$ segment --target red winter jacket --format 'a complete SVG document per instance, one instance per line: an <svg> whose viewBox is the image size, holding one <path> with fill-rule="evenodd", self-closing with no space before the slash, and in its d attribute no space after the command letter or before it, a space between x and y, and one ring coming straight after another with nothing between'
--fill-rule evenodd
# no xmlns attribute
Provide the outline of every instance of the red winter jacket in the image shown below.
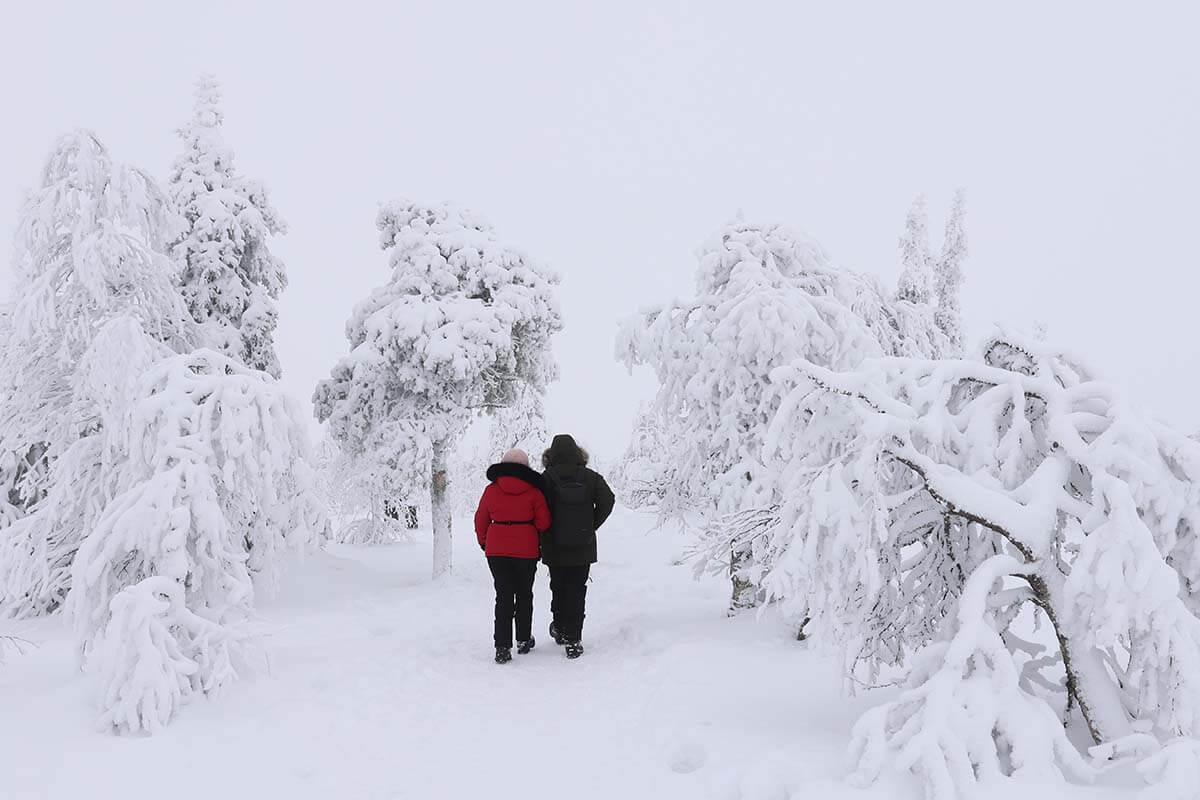
<svg viewBox="0 0 1200 800"><path fill-rule="evenodd" d="M475 529L479 543L487 556L504 556L534 559L539 557L539 533L550 528L551 518L542 488L542 477L529 467L514 463L498 463L488 468L487 477L491 482L484 491L474 518Z"/></svg>

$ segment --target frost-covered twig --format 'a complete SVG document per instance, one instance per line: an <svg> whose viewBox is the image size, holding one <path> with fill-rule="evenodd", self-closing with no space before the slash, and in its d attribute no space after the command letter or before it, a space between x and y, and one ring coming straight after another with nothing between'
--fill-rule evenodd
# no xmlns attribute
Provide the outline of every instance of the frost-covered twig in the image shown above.
<svg viewBox="0 0 1200 800"><path fill-rule="evenodd" d="M13 653L19 656L24 654L35 647L34 643L24 638L9 634L0 634L0 664L4 663L9 653Z"/></svg>

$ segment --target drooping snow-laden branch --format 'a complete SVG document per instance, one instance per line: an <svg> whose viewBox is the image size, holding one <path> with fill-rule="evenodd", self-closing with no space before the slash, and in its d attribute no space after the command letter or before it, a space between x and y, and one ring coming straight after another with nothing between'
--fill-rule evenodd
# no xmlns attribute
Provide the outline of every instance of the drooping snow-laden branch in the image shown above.
<svg viewBox="0 0 1200 800"><path fill-rule="evenodd" d="M69 587L70 565L81 538L82 518L92 514L104 495L104 488L88 480L96 475L93 436L101 423L92 403L80 394L80 367L108 322L122 317L137 321L143 338L166 351L191 349L198 335L174 286L166 248L178 225L165 193L144 172L118 163L92 133L79 130L59 139L43 167L41 187L25 201L17 230L11 307L0 315L0 531L0 615L26 616L53 612L60 607ZM35 513L61 479L76 487L75 508L56 517ZM121 385L121 375L108 375L110 384ZM69 463L57 463L72 453Z"/></svg>
<svg viewBox="0 0 1200 800"><path fill-rule="evenodd" d="M1010 659L1019 660L1019 620L1040 617L1050 623L1066 674L1065 685L1097 742L1128 735L1132 719L1149 719L1163 736L1200 733L1200 625L1193 614L1196 537L1200 520L1200 452L1192 441L1143 418L1111 386L1091 379L1072 361L1025 341L985 347L989 362L879 358L842 374L802 361L774 375L791 386L770 431L793 501L782 509L772 565L763 581L773 596L811 612L828 633L885 645L889 636L901 641L865 656L904 663L903 653L930 647L929 626L909 625L914 605L928 616L960 609L965 586L991 555L1008 552L1017 558L1035 610L1020 612L1020 600L997 600L1013 611L992 616L987 624L1010 645ZM842 601L831 606L827 598L840 591Z"/></svg>
<svg viewBox="0 0 1200 800"><path fill-rule="evenodd" d="M865 714L854 729L851 751L856 767L853 779L860 784L870 783L887 763L919 773L931 800L954 800L967 794L975 781L992 780L1005 774L1041 777L1063 770L1079 780L1090 780L1094 772L1072 745L1051 707L1022 689L1021 676L1000 633L989 622L988 596L1010 576L1028 574L1030 566L1006 555L995 555L981 564L967 582L944 639L922 651L909 674L904 692L896 699Z"/></svg>
<svg viewBox="0 0 1200 800"><path fill-rule="evenodd" d="M66 602L76 627L85 667L101 676L106 686L101 717L118 730L154 730L165 722L191 693L213 693L237 676L242 625L251 612L256 589L271 587L285 552L305 550L325 533L325 511L316 498L307 459L305 431L294 406L274 381L208 349L185 355L167 354L138 369L117 370L132 385L108 394L105 365L113 365L129 354L137 324L115 321L98 337L91 384L107 421L93 439L101 455L96 480L104 502L87 522L86 535L71 566L71 589ZM77 486L58 483L40 514L68 508Z"/></svg>

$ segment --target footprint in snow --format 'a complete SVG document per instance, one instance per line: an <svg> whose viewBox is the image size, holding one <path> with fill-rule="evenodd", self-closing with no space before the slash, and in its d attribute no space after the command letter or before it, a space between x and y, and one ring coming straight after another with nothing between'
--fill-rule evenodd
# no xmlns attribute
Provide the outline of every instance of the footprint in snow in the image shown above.
<svg viewBox="0 0 1200 800"><path fill-rule="evenodd" d="M676 732L668 738L665 744L665 754L668 767L677 774L689 774L703 767L708 762L708 749L693 731Z"/></svg>

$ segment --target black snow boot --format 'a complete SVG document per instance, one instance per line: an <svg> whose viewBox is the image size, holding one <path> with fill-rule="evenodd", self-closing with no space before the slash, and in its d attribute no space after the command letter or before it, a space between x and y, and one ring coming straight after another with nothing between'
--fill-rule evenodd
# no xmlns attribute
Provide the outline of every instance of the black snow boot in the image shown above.
<svg viewBox="0 0 1200 800"><path fill-rule="evenodd" d="M549 627L549 633L551 637L557 645L565 645L567 642L559 633L555 624L552 620Z"/></svg>
<svg viewBox="0 0 1200 800"><path fill-rule="evenodd" d="M566 643L565 652L567 659L576 659L583 655L584 649L582 643L576 642Z"/></svg>
<svg viewBox="0 0 1200 800"><path fill-rule="evenodd" d="M511 648L507 647L496 647L495 662L498 664L504 664L510 662L512 658Z"/></svg>
<svg viewBox="0 0 1200 800"><path fill-rule="evenodd" d="M536 641L532 636L529 640L517 643L518 646L517 650L518 654L527 654L536 646Z"/></svg>

